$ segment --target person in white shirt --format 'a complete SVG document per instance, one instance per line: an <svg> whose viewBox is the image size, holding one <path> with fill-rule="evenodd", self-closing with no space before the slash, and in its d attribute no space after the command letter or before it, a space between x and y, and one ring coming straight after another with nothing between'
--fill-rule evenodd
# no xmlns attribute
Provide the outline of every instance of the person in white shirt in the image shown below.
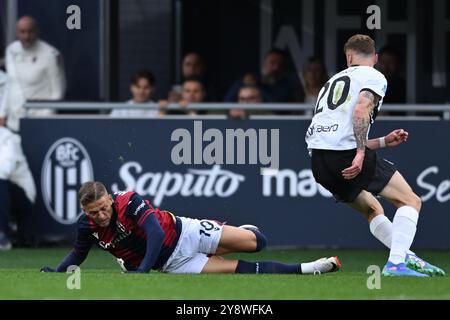
<svg viewBox="0 0 450 320"><path fill-rule="evenodd" d="M310 56L304 66L303 71L303 78L305 97L303 102L308 104L315 105L316 103L319 92L322 87L327 81L329 79L326 68L324 62L320 58L315 56Z"/></svg>
<svg viewBox="0 0 450 320"><path fill-rule="evenodd" d="M1 102L4 94L5 88L6 86L7 76L4 71L0 69L0 104ZM4 124L5 123L0 123L0 126L3 126Z"/></svg>
<svg viewBox="0 0 450 320"><path fill-rule="evenodd" d="M155 109L144 109L132 108L132 105L140 104L145 103L155 103L151 99L154 92L155 86L155 80L153 75L149 71L143 70L133 75L131 79L130 86L130 91L132 95L132 99L126 102L131 106L125 109L115 109L111 111L110 116L113 117L125 117L148 118L154 118L162 115L159 110Z"/></svg>
<svg viewBox="0 0 450 320"><path fill-rule="evenodd" d="M368 140L369 130L379 111L387 88L387 82L384 76L374 68L378 57L375 51L375 42L367 35L354 35L347 42L344 47L348 68L333 76L320 91L311 124L306 133L306 141L311 154L311 163L313 174L316 180L333 194L336 200L344 202L364 215L369 223L370 230L374 236L390 249L390 255L382 273L386 276L409 276L413 277L444 276L445 272L420 258L409 250L414 238L421 205L421 201L392 163L378 156L375 150L384 147L394 147L406 142L409 133L402 129L395 130L384 137ZM392 223L384 214L384 210L376 196L381 196L393 204L397 209Z"/></svg>
<svg viewBox="0 0 450 320"><path fill-rule="evenodd" d="M21 146L21 139L19 135L14 133L5 127L0 127L0 221L0 250L6 250L11 249L11 243L8 236L9 230L10 217L14 215L18 222L23 221L30 213L36 197L36 189L34 180ZM22 223L18 223L20 233Z"/></svg>
<svg viewBox="0 0 450 320"><path fill-rule="evenodd" d="M18 132L20 128L19 121L25 114L24 103L28 100L59 100L64 98L66 85L65 80L65 76L62 58L58 50L44 41L39 39L38 27L35 19L29 16L24 16L17 21L16 30L18 39L9 45L6 50L6 69L8 76L4 95L0 104L0 124L5 123L11 129ZM49 110L37 110L29 113L45 115L53 113Z"/></svg>

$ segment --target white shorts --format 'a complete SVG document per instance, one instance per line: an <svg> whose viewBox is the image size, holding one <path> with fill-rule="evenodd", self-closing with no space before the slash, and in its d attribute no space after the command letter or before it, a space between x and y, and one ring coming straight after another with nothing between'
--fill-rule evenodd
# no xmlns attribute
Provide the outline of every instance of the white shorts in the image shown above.
<svg viewBox="0 0 450 320"><path fill-rule="evenodd" d="M219 244L223 228L224 227L217 222L212 220L200 220L182 217L178 217L182 222L182 231L177 244L173 252L161 270L161 271L171 273L200 273L209 259L207 255L215 253Z"/></svg>

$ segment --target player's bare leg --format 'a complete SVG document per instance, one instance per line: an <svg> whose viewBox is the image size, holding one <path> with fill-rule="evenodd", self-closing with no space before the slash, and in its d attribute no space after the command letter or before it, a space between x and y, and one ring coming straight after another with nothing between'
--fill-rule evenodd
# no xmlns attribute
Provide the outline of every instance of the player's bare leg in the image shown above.
<svg viewBox="0 0 450 320"><path fill-rule="evenodd" d="M218 256L211 256L206 264L202 270L201 273L235 273L236 268L238 264L238 260L228 260Z"/></svg>
<svg viewBox="0 0 450 320"><path fill-rule="evenodd" d="M362 190L355 200L348 204L348 205L364 215L369 222L369 223L376 217L380 215L384 215L384 211L379 201L370 193L364 190Z"/></svg>
<svg viewBox="0 0 450 320"><path fill-rule="evenodd" d="M369 227L372 234L381 242L390 249L392 240L392 223L384 214L384 210L381 205L379 201L370 193L364 190L363 190L353 202L348 205L363 214L367 219L369 223Z"/></svg>
<svg viewBox="0 0 450 320"><path fill-rule="evenodd" d="M363 190L353 202L348 205L362 213L369 221L371 231L377 239L381 241L386 247L391 248L392 236L392 222L384 215L384 211L378 200L370 193ZM403 178L398 171L393 176L386 187L382 191L380 194L382 196L392 203L398 208L405 206L410 206L419 211L421 205L419 196L415 195L411 188Z"/></svg>
<svg viewBox="0 0 450 320"><path fill-rule="evenodd" d="M397 210L390 228L388 221L381 221L386 232L385 243L388 247L390 241L390 253L388 261L383 270L383 275L388 276L400 276L423 277L428 275L420 273L408 268L405 262L416 232L416 228L419 212L421 206L420 199L415 194L397 170L381 193L379 194L385 198L396 206ZM377 222L375 217L370 223ZM380 229L382 227L376 226Z"/></svg>
<svg viewBox="0 0 450 320"><path fill-rule="evenodd" d="M380 195L387 199L390 202L397 208L407 205L409 205L419 211L421 206L420 198L416 196L411 188L398 171L393 175L393 176L388 184L382 191ZM389 219L385 218L385 220L375 221L371 223L376 225L376 231L374 235L389 248L391 248L392 236L392 223ZM408 254L413 254L413 252L409 251Z"/></svg>
<svg viewBox="0 0 450 320"><path fill-rule="evenodd" d="M267 244L267 239L256 227L252 226L233 227L225 225L222 230L221 238L217 249L214 256L211 256L201 273L238 273L255 274L260 273L283 274L300 274L323 273L336 271L340 269L340 263L338 257L324 258L309 263L287 264L269 261L251 262L240 260L227 260L217 256L223 254L235 252L256 252L262 250Z"/></svg>
<svg viewBox="0 0 450 320"><path fill-rule="evenodd" d="M421 209L421 199L414 193L412 189L400 173L396 171L385 188L381 191L380 195L387 200L392 203L395 207L400 208L404 206L409 206L415 209L419 213Z"/></svg>
<svg viewBox="0 0 450 320"><path fill-rule="evenodd" d="M249 230L237 227L224 225L220 241L217 249L215 253L218 255L235 252L253 252L258 251L264 248L267 244L267 240L262 233Z"/></svg>
<svg viewBox="0 0 450 320"><path fill-rule="evenodd" d="M401 253L402 257L404 252L395 247L400 244L400 249L402 244L408 245L404 260L409 268L431 276L441 276L446 275L444 271L420 258L409 250L415 233L417 220L421 207L421 199L414 193L412 189L400 173L397 170L386 187L382 190L381 195L398 208L391 227L391 246L391 255L389 259L391 261L391 256L398 257Z"/></svg>
<svg viewBox="0 0 450 320"><path fill-rule="evenodd" d="M372 234L389 249L391 248L392 236L392 223L384 214L384 210L379 201L369 192L363 190L352 203L347 204L365 216L369 223L369 227ZM412 254L411 250L408 253Z"/></svg>
<svg viewBox="0 0 450 320"><path fill-rule="evenodd" d="M378 200L370 193L363 190L358 196L349 206L363 214L368 220L371 233L387 247L390 249L392 244L393 224L384 214L384 210ZM397 171L391 179L389 183L384 189L382 193L389 196L384 196L398 208L409 205L415 209L420 209L420 199L415 195L410 187ZM430 264L416 256L408 247L405 257L406 266L408 266L412 269L423 273L435 275L441 275L445 274L442 270ZM424 268L425 264L429 268Z"/></svg>
<svg viewBox="0 0 450 320"><path fill-rule="evenodd" d="M286 264L278 262L270 262L265 261L259 262L249 262L241 260L228 260L218 256L211 256L201 272L202 273L234 273L257 274L318 274L332 272L339 270L341 267L338 257L323 258L309 263L290 264Z"/></svg>

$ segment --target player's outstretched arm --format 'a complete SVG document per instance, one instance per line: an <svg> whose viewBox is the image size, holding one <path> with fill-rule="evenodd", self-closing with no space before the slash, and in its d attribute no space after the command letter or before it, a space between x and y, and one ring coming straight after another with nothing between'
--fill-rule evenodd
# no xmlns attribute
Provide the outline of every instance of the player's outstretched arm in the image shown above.
<svg viewBox="0 0 450 320"><path fill-rule="evenodd" d="M368 143L368 147L371 149L375 150L380 148L389 147L395 147L407 141L409 134L408 132L403 129L396 129L391 132L387 135L383 137L378 138L369 140Z"/></svg>
<svg viewBox="0 0 450 320"><path fill-rule="evenodd" d="M55 269L47 266L40 269L41 272L65 272L69 266L73 265L78 266L82 264L86 258L93 244L90 233L83 229L79 227L77 235L77 239L74 245L73 249L61 262Z"/></svg>
<svg viewBox="0 0 450 320"><path fill-rule="evenodd" d="M86 258L88 253L89 252L77 253L74 248L74 250L70 252L54 270L53 268L46 266L44 267L39 271L44 272L65 272L69 266L73 265L78 266L82 264Z"/></svg>

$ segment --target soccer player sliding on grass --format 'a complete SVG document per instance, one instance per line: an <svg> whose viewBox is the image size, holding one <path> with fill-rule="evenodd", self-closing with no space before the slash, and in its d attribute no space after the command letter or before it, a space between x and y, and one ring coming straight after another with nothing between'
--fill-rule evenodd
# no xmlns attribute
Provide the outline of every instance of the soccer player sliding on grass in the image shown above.
<svg viewBox="0 0 450 320"><path fill-rule="evenodd" d="M257 227L249 225L238 227L229 226L213 220L200 220L175 216L170 212L157 209L134 192L120 192L110 195L102 183L94 181L84 183L79 191L79 199L84 212L78 221L78 233L74 248L55 269L48 267L41 268L41 272L65 272L70 265L78 266L85 260L92 245L96 244L116 257L124 272L145 273L153 269L170 273L230 273L314 274L332 272L340 269L340 263L337 257L323 258L308 263L288 264L277 262L249 262L241 260L225 260L219 255L237 252L258 252L266 246L267 240Z"/></svg>

